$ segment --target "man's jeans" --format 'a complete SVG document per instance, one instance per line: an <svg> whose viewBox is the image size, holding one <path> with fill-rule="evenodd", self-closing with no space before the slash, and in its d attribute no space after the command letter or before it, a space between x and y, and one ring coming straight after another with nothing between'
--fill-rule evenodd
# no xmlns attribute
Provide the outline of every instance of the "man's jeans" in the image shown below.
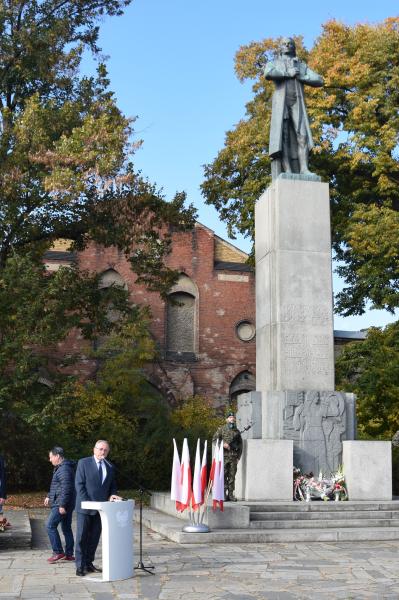
<svg viewBox="0 0 399 600"><path fill-rule="evenodd" d="M59 533L58 532L58 526L61 522L61 527L65 540L65 552L66 556L73 556L74 544L74 539L71 525L72 519L73 509L69 511L64 515L60 515L58 506L52 507L46 526L52 549L55 554L59 554L64 553Z"/></svg>

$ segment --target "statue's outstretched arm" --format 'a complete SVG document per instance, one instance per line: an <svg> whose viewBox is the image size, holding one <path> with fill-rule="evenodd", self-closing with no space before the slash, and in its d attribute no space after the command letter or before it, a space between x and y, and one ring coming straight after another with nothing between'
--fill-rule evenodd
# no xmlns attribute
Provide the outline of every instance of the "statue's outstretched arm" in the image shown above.
<svg viewBox="0 0 399 600"><path fill-rule="evenodd" d="M303 83L309 85L313 87L321 87L324 85L324 81L322 77L303 63L301 64L305 66L305 69L301 69L300 76L299 74L298 79Z"/></svg>

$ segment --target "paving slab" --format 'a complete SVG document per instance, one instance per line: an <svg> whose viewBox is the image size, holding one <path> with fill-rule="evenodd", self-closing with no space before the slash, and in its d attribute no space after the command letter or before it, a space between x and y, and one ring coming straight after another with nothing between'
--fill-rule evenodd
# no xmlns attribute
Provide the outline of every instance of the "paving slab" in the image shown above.
<svg viewBox="0 0 399 600"><path fill-rule="evenodd" d="M399 540L365 542L313 542L237 544L225 543L178 544L145 527L143 542L145 564L155 564L154 576L136 570L134 578L124 581L102 584L75 577L73 564L68 563L49 565L46 560L49 552L44 526L45 513L33 515L36 520L36 533L44 533L34 537L32 550L21 548L2 549L0 553L0 600L102 600L309 600L327 596L331 600L391 600L399 598ZM138 539L136 534L135 539L136 557L138 550ZM100 551L95 562L101 563Z"/></svg>
<svg viewBox="0 0 399 600"><path fill-rule="evenodd" d="M4 532L0 532L0 559L4 550L19 549L27 549L31 547L31 530L28 513L27 511L18 511L4 510L4 517L11 523L11 527L6 529ZM0 561L0 568L2 565Z"/></svg>

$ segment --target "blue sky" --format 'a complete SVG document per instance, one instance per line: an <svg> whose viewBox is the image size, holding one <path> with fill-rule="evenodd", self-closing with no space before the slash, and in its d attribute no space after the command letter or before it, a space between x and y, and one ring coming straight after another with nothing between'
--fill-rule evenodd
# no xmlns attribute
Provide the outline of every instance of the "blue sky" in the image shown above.
<svg viewBox="0 0 399 600"><path fill-rule="evenodd" d="M144 143L135 156L136 168L163 189L167 198L171 198L176 191L185 190L190 201L197 207L199 220L221 236L227 239L226 229L213 208L205 205L199 190L203 177L203 165L212 161L223 146L225 132L233 127L245 114L245 104L251 97L251 85L241 85L234 75L234 55L240 46L269 37L302 34L308 48L321 33L323 23L332 18L351 24L362 22L374 23L399 13L397 1L385 0L374 2L336 0L333 4L312 0L305 2L289 0L274 2L261 0L134 0L123 16L105 19L101 27L100 42L104 55L109 56L107 61L111 83L121 109L129 116L138 116L135 133ZM383 325L393 318L382 311L371 311L362 317L345 318L335 317L335 328L352 330L373 325ZM244 250L249 250L248 240L239 239L234 243ZM335 291L339 290L339 282L334 280ZM91 69L90 62L85 62L84 69Z"/></svg>

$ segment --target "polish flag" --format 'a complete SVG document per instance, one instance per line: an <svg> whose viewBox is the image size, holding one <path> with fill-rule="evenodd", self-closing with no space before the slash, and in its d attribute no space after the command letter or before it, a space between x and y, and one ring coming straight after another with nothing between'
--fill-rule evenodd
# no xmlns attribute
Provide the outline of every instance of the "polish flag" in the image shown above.
<svg viewBox="0 0 399 600"><path fill-rule="evenodd" d="M197 510L201 506L203 502L202 481L201 476L202 474L200 458L200 441L198 438L197 443L196 454L194 471L193 482L193 493L191 501L193 510Z"/></svg>
<svg viewBox="0 0 399 600"><path fill-rule="evenodd" d="M184 438L183 445L181 465L181 476L180 480L181 484L181 496L180 501L176 503L176 507L179 512L183 512L187 508L190 506L191 497L192 493L191 484L191 473L189 451L187 440L188 439Z"/></svg>
<svg viewBox="0 0 399 600"><path fill-rule="evenodd" d="M212 461L210 473L209 478L213 485L214 481L216 464L216 457L218 453L218 449L219 443L217 439L215 446L214 453Z"/></svg>
<svg viewBox="0 0 399 600"><path fill-rule="evenodd" d="M214 459L215 465L213 477L212 500L213 498L213 510L216 510L217 506L219 505L221 511L223 511L224 493L224 472L223 449L223 443L221 440L220 444L216 443L215 450Z"/></svg>
<svg viewBox="0 0 399 600"><path fill-rule="evenodd" d="M178 504L180 504L182 495L181 476L181 467L180 460L176 443L175 439L173 439L174 450L172 471L171 484L171 500L174 500L176 503L176 509L178 509Z"/></svg>
<svg viewBox="0 0 399 600"><path fill-rule="evenodd" d="M204 497L205 491L207 484L207 440L205 440L203 454L201 466L201 484L202 504L204 501Z"/></svg>

